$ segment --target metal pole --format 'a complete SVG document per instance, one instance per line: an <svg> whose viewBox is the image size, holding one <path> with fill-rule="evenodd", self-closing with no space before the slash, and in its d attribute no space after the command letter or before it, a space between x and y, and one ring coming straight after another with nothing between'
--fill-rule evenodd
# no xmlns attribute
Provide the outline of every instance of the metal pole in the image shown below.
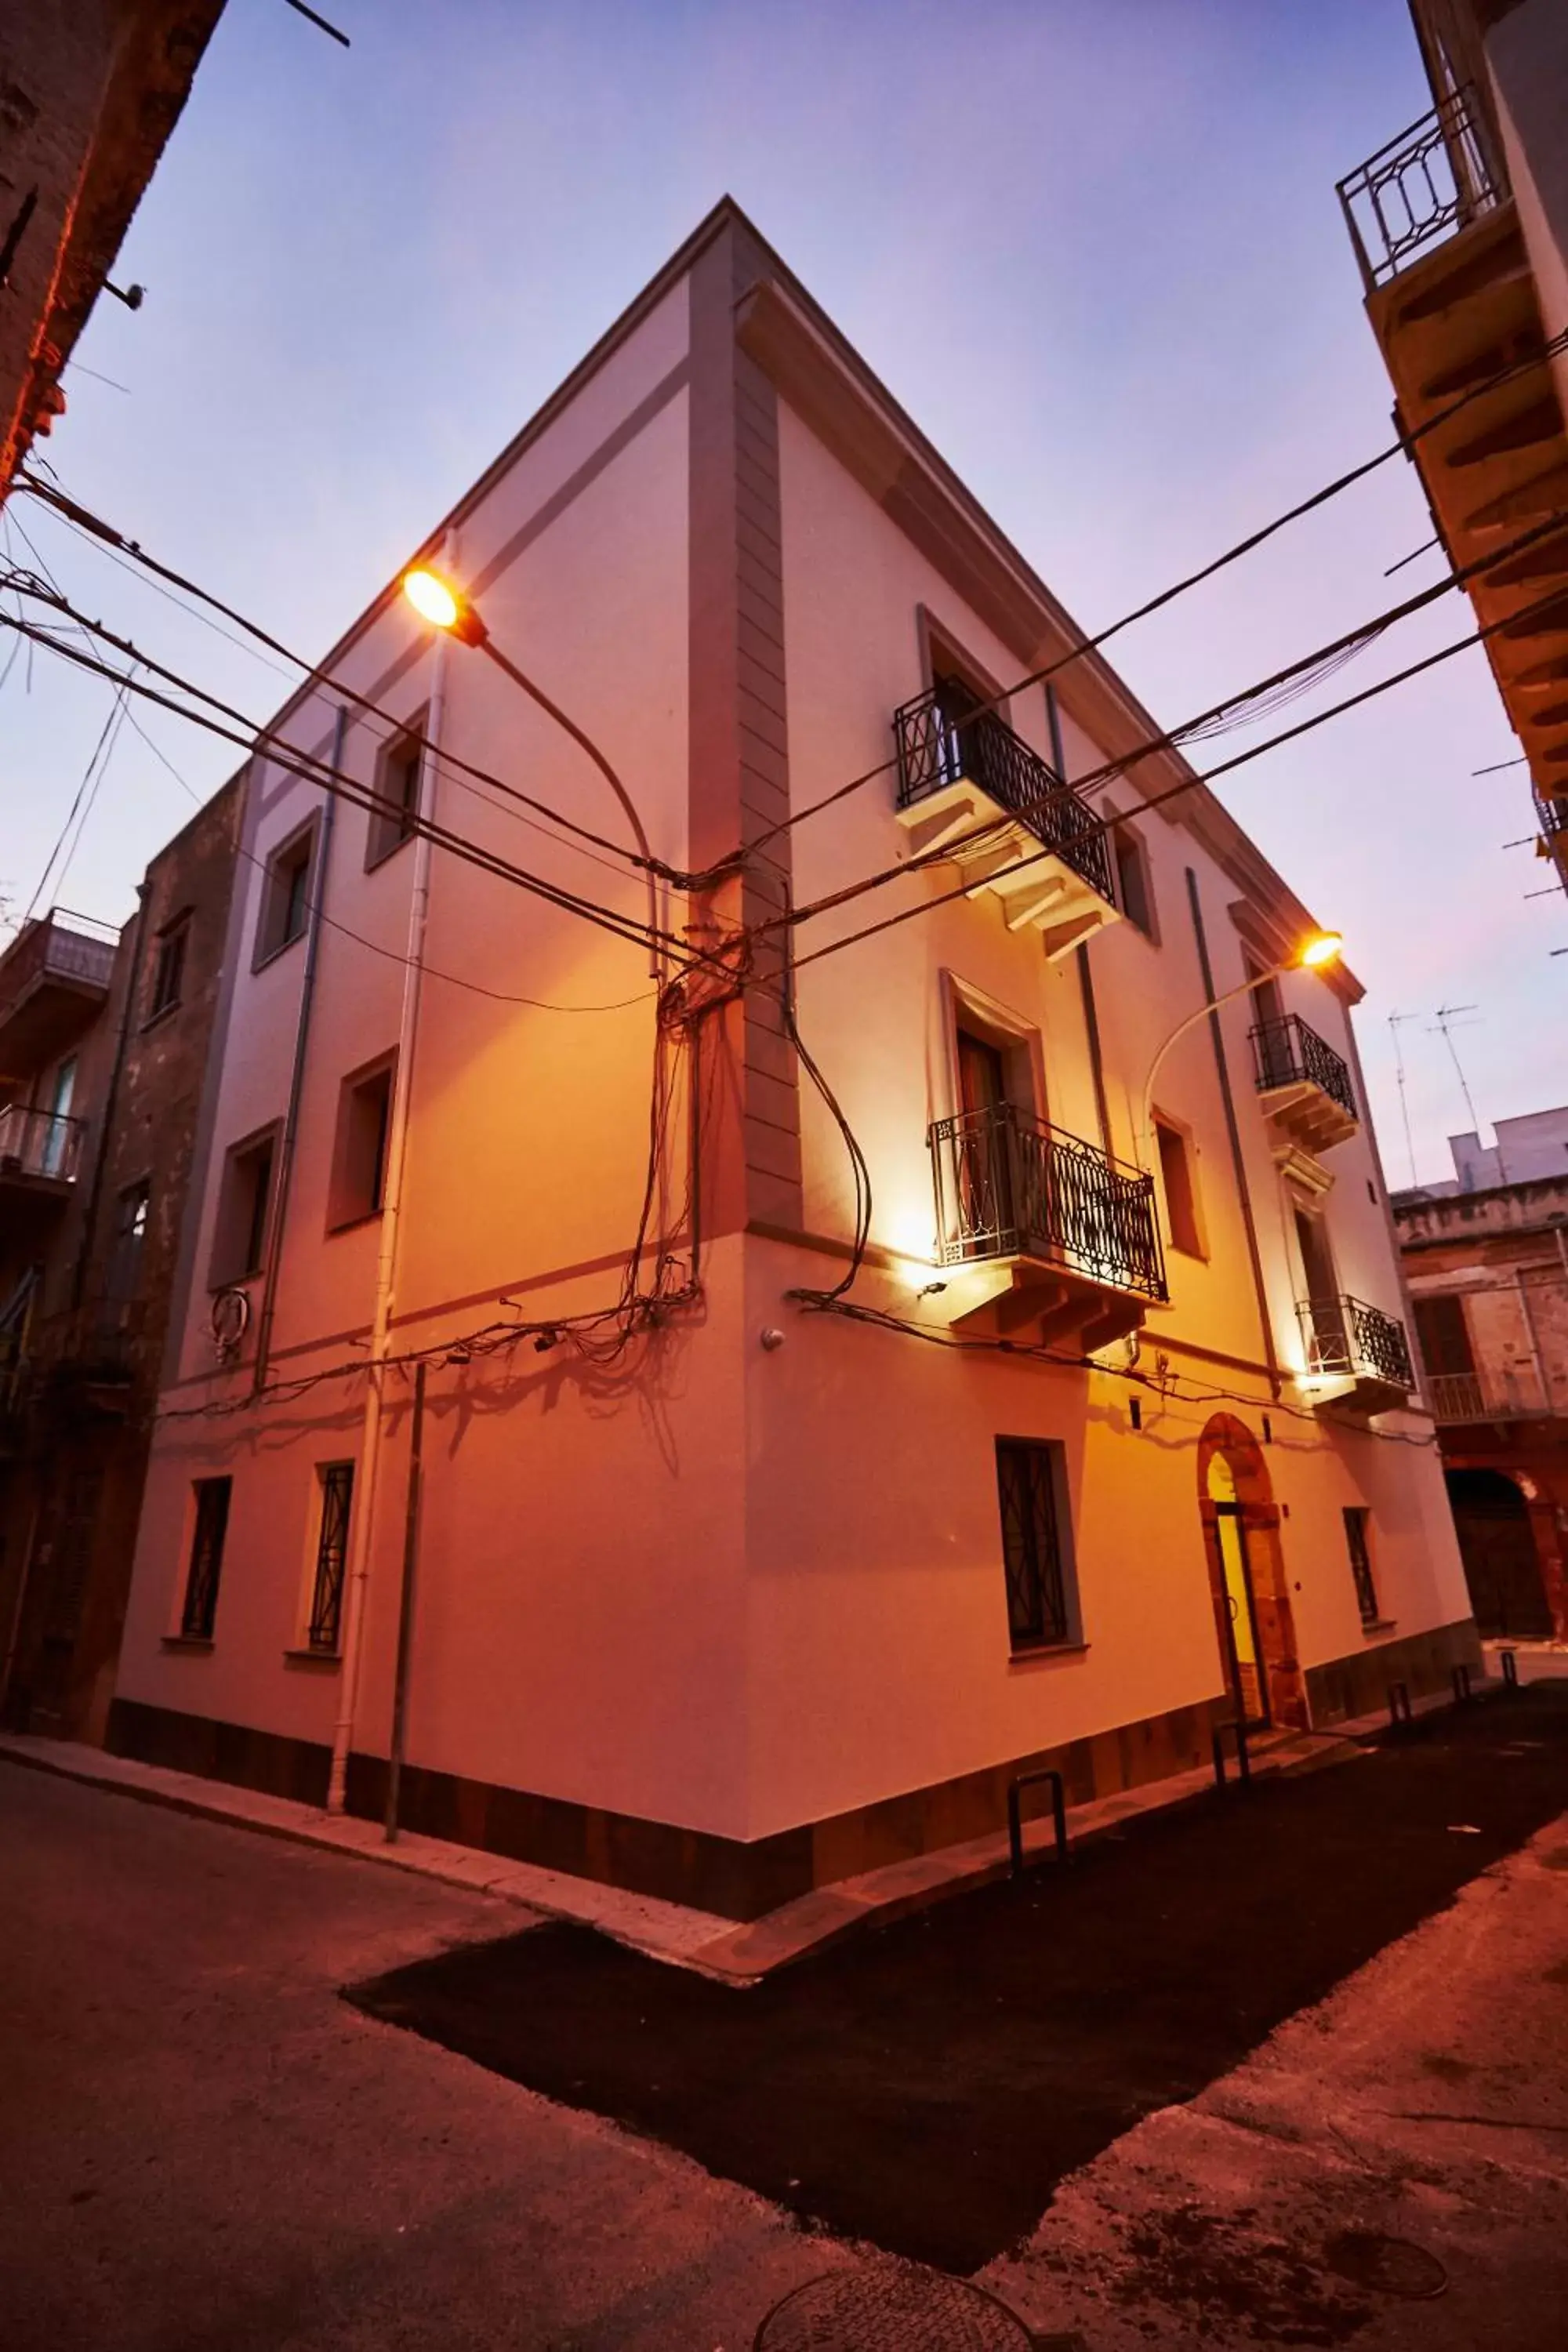
<svg viewBox="0 0 1568 2352"><path fill-rule="evenodd" d="M417 1528L422 1481L423 1434L427 1365L421 1358L415 1367L402 1576L385 1808L385 1841L397 1842L401 1775L405 1748L406 1701L417 1557Z"/></svg>
<svg viewBox="0 0 1568 2352"><path fill-rule="evenodd" d="M397 1245L402 1213L413 1069L422 991L424 945L429 898L432 845L428 830L416 835L393 1105L391 1111L362 1443L357 1477L360 1501L352 1519L339 1711L335 1726L326 1803L329 1812L345 1810L347 1769L354 1724L382 1441L384 1387L395 1292ZM437 635L426 741L433 753L438 749L445 709L447 644L444 635ZM421 778L421 814L432 818L438 787L438 765L431 757Z"/></svg>

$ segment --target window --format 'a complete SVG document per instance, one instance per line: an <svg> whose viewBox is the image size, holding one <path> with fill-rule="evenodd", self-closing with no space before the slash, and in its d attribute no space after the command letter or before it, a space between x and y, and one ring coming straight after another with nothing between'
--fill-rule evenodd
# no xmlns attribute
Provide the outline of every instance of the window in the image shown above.
<svg viewBox="0 0 1568 2352"><path fill-rule="evenodd" d="M1338 1308L1338 1283L1323 1221L1297 1207L1293 1214L1305 1285L1305 1298L1315 1306Z"/></svg>
<svg viewBox="0 0 1568 2352"><path fill-rule="evenodd" d="M1111 828L1111 844L1116 870L1118 900L1124 917L1149 938L1155 937L1153 908L1146 853L1140 836L1129 826L1118 823Z"/></svg>
<svg viewBox="0 0 1568 2352"><path fill-rule="evenodd" d="M246 1279L260 1271L266 1259L277 1134L273 1129L235 1149L229 1154L222 1183L210 1280L215 1288Z"/></svg>
<svg viewBox="0 0 1568 2352"><path fill-rule="evenodd" d="M190 926L188 916L183 916L163 929L156 938L154 961L146 1018L151 1023L180 1003Z"/></svg>
<svg viewBox="0 0 1568 2352"><path fill-rule="evenodd" d="M219 1581L229 1511L232 1480L225 1476L194 1481L195 1520L180 1630L182 1638L207 1642L212 1641Z"/></svg>
<svg viewBox="0 0 1568 2352"><path fill-rule="evenodd" d="M293 835L268 861L264 878L255 959L257 966L269 960L305 933L310 917L310 889L317 830L313 821Z"/></svg>
<svg viewBox="0 0 1568 2352"><path fill-rule="evenodd" d="M1456 1294L1432 1296L1417 1296L1412 1300L1420 1350L1427 1372L1435 1377L1473 1374L1475 1366L1462 1297Z"/></svg>
<svg viewBox="0 0 1568 2352"><path fill-rule="evenodd" d="M384 747L378 762L374 792L383 805L372 813L369 822L365 863L367 869L380 864L413 836L418 812L427 712L420 712L401 733Z"/></svg>
<svg viewBox="0 0 1568 2352"><path fill-rule="evenodd" d="M342 1610L353 1477L353 1464L345 1462L319 1465L320 1506L317 1542L306 1645L313 1652L335 1655L340 1644Z"/></svg>
<svg viewBox="0 0 1568 2352"><path fill-rule="evenodd" d="M1066 1515L1061 1494L1061 1448L1053 1444L999 1437L995 1451L1010 1642L1015 1652L1066 1643L1078 1639L1074 1591L1065 1540Z"/></svg>
<svg viewBox="0 0 1568 2352"><path fill-rule="evenodd" d="M1365 1507L1344 1507L1342 1513L1349 1558L1363 1623L1369 1625L1379 1622L1379 1606L1372 1568L1368 1538L1370 1513Z"/></svg>
<svg viewBox="0 0 1568 2352"><path fill-rule="evenodd" d="M1168 1238L1173 1248L1198 1258L1205 1255L1194 1177L1192 1147L1188 1136L1168 1120L1156 1117L1154 1123L1165 1202Z"/></svg>
<svg viewBox="0 0 1568 2352"><path fill-rule="evenodd" d="M138 1297L150 1209L151 1184L145 1180L121 1192L117 1204L114 1232L108 1272L108 1297L114 1306L126 1306Z"/></svg>
<svg viewBox="0 0 1568 2352"><path fill-rule="evenodd" d="M389 1059L344 1081L341 1095L329 1203L328 1230L336 1230L380 1214L384 1204L387 1150L395 1064Z"/></svg>

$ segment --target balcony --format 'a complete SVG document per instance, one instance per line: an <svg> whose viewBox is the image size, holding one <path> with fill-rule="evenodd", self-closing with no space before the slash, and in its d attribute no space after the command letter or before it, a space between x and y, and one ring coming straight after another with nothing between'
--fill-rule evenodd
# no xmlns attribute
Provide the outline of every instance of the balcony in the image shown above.
<svg viewBox="0 0 1568 2352"><path fill-rule="evenodd" d="M109 995L118 943L117 935L83 919L55 912L25 926L0 959L0 1084L18 1085L68 1048L89 1026Z"/></svg>
<svg viewBox="0 0 1568 2352"><path fill-rule="evenodd" d="M81 1154L84 1126L83 1120L12 1104L0 1110L0 1190L17 1188L30 1192L64 1197L77 1178Z"/></svg>
<svg viewBox="0 0 1568 2352"><path fill-rule="evenodd" d="M1511 1368L1500 1372L1427 1373L1426 1384L1435 1421L1443 1425L1502 1422L1544 1417L1553 1411L1533 1369Z"/></svg>
<svg viewBox="0 0 1568 2352"><path fill-rule="evenodd" d="M930 1130L941 1263L948 1272L942 1291L944 1318L953 1327L1046 1343L1069 1338L1080 1352L1089 1352L1138 1328L1151 1304L1167 1297L1152 1176L1120 1165L1081 1139L1048 1127L1008 1103L937 1121Z"/></svg>
<svg viewBox="0 0 1568 2352"><path fill-rule="evenodd" d="M1475 568L1466 585L1479 620L1489 631L1486 653L1538 793L1549 796L1568 787L1568 530L1556 528L1568 500L1568 436L1549 357L1542 302L1488 94L1466 89L1401 134L1339 185L1365 290L1367 313L1396 394L1395 427L1408 443L1444 551L1455 567Z"/></svg>
<svg viewBox="0 0 1568 2352"><path fill-rule="evenodd" d="M1347 1405L1358 1412L1374 1414L1406 1405L1416 1383L1404 1323L1363 1301L1343 1295L1300 1301L1297 1310L1308 1359L1305 1377L1314 1406Z"/></svg>
<svg viewBox="0 0 1568 2352"><path fill-rule="evenodd" d="M1498 205L1501 193L1486 160L1486 130L1468 90L1457 94L1396 136L1338 184L1338 192L1368 293L1387 282L1416 258Z"/></svg>
<svg viewBox="0 0 1568 2352"><path fill-rule="evenodd" d="M1298 1148L1313 1156L1352 1137L1360 1127L1359 1112L1351 1073L1345 1061L1298 1014L1258 1024L1248 1033L1253 1049L1257 1091L1266 1118L1289 1150Z"/></svg>
<svg viewBox="0 0 1568 2352"><path fill-rule="evenodd" d="M894 715L898 768L898 814L915 855L946 848L969 881L972 895L988 887L1001 898L1008 929L1038 928L1049 960L1056 961L1118 917L1108 844L1086 803L992 710L956 716L935 688L901 707Z"/></svg>

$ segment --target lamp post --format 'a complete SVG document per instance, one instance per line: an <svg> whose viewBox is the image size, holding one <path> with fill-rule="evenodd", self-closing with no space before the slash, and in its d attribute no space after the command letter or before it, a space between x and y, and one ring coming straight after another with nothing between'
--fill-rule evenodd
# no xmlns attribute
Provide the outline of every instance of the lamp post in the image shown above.
<svg viewBox="0 0 1568 2352"><path fill-rule="evenodd" d="M479 650L539 706L588 756L609 784L626 816L637 845L637 861L646 870L649 910L650 971L656 979L659 977L657 868L644 824L629 793L605 756L581 728L529 677L497 646L483 619L470 600L436 572L420 565L405 573L401 586L409 603L426 622L464 646Z"/></svg>
<svg viewBox="0 0 1568 2352"><path fill-rule="evenodd" d="M1342 952L1342 935L1331 931L1313 934L1289 958L1197 1008L1173 1027L1157 1048L1144 1083L1137 1142L1141 1161L1146 1166L1152 1163L1153 1089L1158 1071L1170 1050L1193 1028L1221 1007L1295 970L1321 970L1336 961Z"/></svg>

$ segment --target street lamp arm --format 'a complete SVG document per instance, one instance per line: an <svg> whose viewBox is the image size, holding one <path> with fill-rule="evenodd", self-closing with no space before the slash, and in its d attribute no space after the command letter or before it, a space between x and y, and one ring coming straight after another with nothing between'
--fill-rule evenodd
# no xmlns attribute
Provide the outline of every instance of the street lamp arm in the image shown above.
<svg viewBox="0 0 1568 2352"><path fill-rule="evenodd" d="M1298 959L1293 957L1253 976L1217 997L1204 1003L1176 1024L1157 1048L1145 1080L1137 1142L1140 1157L1146 1164L1150 1158L1150 1147L1152 1141L1152 1095L1157 1074L1168 1053L1184 1036L1213 1013L1298 967Z"/></svg>
<svg viewBox="0 0 1568 2352"><path fill-rule="evenodd" d="M592 760L614 792L626 817L637 846L641 862L652 871L655 864L646 831L635 803L610 762L584 731L527 675L498 648L488 634L479 642L479 648L552 719Z"/></svg>

